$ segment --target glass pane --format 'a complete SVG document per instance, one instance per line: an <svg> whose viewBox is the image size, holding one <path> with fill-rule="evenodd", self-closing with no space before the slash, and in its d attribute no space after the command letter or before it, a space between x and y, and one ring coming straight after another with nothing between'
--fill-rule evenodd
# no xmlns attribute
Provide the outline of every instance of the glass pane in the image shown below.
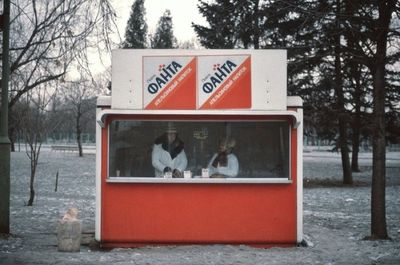
<svg viewBox="0 0 400 265"><path fill-rule="evenodd" d="M230 168L229 164L238 163L238 172L232 174L227 171L219 170L217 177L262 178L289 178L289 159L290 155L289 128L288 122L284 121L178 121L171 122L165 121L131 121L113 120L110 125L109 148L109 176L132 177L161 177L165 172L157 172L154 161L156 152L163 152L168 154L168 159L179 159L188 161L180 161L181 171L190 170L193 176L201 176L202 169L209 166L211 175L216 168L223 167ZM168 131L176 136L175 144L168 145L166 133ZM228 143L224 142L228 150L223 153L219 149L221 138L228 138ZM183 142L183 153L181 149L180 142Z"/></svg>

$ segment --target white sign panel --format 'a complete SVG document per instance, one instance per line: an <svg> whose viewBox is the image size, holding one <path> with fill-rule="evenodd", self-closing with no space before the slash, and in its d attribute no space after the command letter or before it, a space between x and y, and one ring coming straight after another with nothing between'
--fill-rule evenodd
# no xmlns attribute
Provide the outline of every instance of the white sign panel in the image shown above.
<svg viewBox="0 0 400 265"><path fill-rule="evenodd" d="M129 49L119 49L112 52L112 97L111 108L116 109L161 109L177 110L188 109L192 110L199 109L207 110L216 109L286 110L287 84L287 66L285 50L177 50L173 49L161 50L145 49L141 50Z"/></svg>
<svg viewBox="0 0 400 265"><path fill-rule="evenodd" d="M144 109L195 109L196 105L196 86L195 82L196 76L196 57L192 56L172 57L148 56L143 56L143 99Z"/></svg>
<svg viewBox="0 0 400 265"><path fill-rule="evenodd" d="M198 56L198 109L235 109L239 108L243 109L247 108L251 108L251 55L224 55L219 56Z"/></svg>

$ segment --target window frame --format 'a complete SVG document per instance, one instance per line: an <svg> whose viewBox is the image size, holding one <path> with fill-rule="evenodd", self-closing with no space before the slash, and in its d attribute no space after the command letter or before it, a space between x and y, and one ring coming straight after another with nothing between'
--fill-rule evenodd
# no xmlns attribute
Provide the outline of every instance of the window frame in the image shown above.
<svg viewBox="0 0 400 265"><path fill-rule="evenodd" d="M293 124L297 121L290 115L256 115L249 113L250 114L238 115L215 114L205 115L183 114L182 115L168 114L148 115L150 114L120 114L107 116L105 120L105 128L107 131L107 141L106 156L107 160L106 179L106 183L163 183L167 184L180 183L206 184L208 183L225 184L230 183L234 184L259 183L284 184L289 184L293 183L293 170L292 153L296 148L292 148L292 131L297 127ZM110 127L112 121L160 121L183 122L220 122L224 121L235 122L280 122L284 121L288 123L288 146L289 150L288 163L288 177L274 178L243 178L239 177L231 178L192 178L188 179L184 178L173 178L143 177L127 177L109 176L110 161Z"/></svg>

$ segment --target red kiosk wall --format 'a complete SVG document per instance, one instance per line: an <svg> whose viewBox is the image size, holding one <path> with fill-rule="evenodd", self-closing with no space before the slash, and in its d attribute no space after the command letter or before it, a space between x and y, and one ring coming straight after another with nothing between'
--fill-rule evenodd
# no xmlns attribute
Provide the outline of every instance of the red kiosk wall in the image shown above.
<svg viewBox="0 0 400 265"><path fill-rule="evenodd" d="M229 183L225 184L213 183L117 183L107 182L108 148L108 121L102 130L101 197L101 243L106 246L137 246L145 244L201 244L218 243L264 245L292 245L296 243L297 211L296 205L297 153L297 129L291 128L291 183L287 184L255 183L249 184Z"/></svg>

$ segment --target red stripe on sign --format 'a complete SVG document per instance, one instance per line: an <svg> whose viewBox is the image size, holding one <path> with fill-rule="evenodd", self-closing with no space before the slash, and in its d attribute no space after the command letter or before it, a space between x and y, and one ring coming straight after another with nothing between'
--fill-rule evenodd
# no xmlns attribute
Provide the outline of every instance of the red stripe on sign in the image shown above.
<svg viewBox="0 0 400 265"><path fill-rule="evenodd" d="M196 58L193 58L177 75L144 109L196 109Z"/></svg>
<svg viewBox="0 0 400 265"><path fill-rule="evenodd" d="M251 61L249 56L229 77L207 100L199 109L226 109L247 108L251 108Z"/></svg>

